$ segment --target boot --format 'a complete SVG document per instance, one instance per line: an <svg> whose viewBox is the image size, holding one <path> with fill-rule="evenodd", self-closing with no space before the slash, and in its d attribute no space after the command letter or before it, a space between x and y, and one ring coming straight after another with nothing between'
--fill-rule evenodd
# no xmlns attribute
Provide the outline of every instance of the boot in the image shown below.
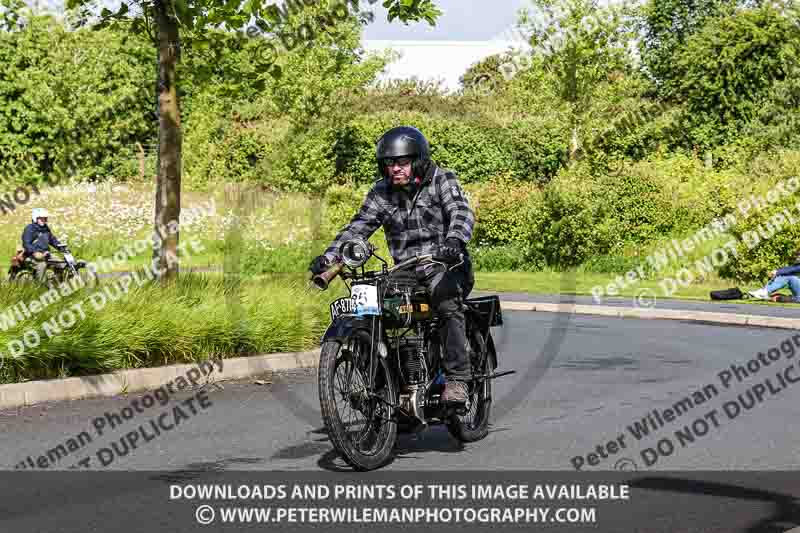
<svg viewBox="0 0 800 533"><path fill-rule="evenodd" d="M445 386L445 389L441 397L441 401L444 403L455 404L465 404L468 399L468 391L467 386L464 382L448 379Z"/></svg>

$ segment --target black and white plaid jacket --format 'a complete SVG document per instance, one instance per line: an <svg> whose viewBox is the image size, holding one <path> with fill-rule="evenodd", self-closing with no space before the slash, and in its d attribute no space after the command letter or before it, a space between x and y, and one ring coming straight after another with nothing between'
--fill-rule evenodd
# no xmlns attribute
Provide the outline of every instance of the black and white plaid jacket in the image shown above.
<svg viewBox="0 0 800 533"><path fill-rule="evenodd" d="M462 190L455 173L431 164L426 176L417 187L416 198L411 198L403 192L392 189L388 179L379 179L368 193L359 211L339 233L324 253L329 259L338 254L341 244L356 237L369 238L379 227L383 226L391 254L396 263L420 253L426 253L442 245L447 238L455 238L466 244L471 239L475 222L474 214Z"/></svg>

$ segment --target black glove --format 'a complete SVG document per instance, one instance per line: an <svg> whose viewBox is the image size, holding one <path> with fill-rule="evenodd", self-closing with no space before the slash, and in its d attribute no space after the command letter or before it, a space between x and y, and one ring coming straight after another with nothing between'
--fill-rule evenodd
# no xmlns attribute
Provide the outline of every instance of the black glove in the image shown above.
<svg viewBox="0 0 800 533"><path fill-rule="evenodd" d="M459 255L463 253L463 245L461 241L455 238L446 239L443 247L441 248L440 253L443 257L449 260L459 260Z"/></svg>
<svg viewBox="0 0 800 533"><path fill-rule="evenodd" d="M320 255L313 259L309 267L309 269L314 276L321 274L327 270L330 264L330 263L327 257L323 255Z"/></svg>
<svg viewBox="0 0 800 533"><path fill-rule="evenodd" d="M64 252L67 250L67 245L63 244L61 244L56 247L59 251Z"/></svg>

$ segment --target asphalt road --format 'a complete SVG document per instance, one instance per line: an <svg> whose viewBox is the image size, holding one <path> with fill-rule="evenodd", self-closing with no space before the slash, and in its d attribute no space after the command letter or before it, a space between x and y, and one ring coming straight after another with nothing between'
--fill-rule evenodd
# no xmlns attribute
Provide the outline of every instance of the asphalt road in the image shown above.
<svg viewBox="0 0 800 533"><path fill-rule="evenodd" d="M595 305L632 308L641 307L660 309L699 311L718 313L740 314L794 318L800 318L800 304L781 304L751 300L747 303L739 301L704 301L660 298L653 301L652 294L645 294L640 301L633 297L614 297L604 298L599 302L594 301L593 296L588 296L518 293L509 292L497 293L474 291L470 297L498 294L502 301L573 304L584 305Z"/></svg>
<svg viewBox="0 0 800 533"><path fill-rule="evenodd" d="M794 430L800 390L785 379L800 379L792 352L766 352L792 336L792 331L719 326L675 321L623 319L544 313L507 312L505 328L496 331L501 367L519 372L495 381L495 417L488 438L463 447L442 428L433 428L416 436L402 435L395 460L378 473L348 475L322 429L313 370L266 376L260 386L252 380L224 383L222 390L210 385L202 393L183 391L162 407L143 408L144 395L47 404L0 413L0 444L6 469L38 459L61 444L80 443L47 468L0 473L0 532L171 532L264 530L265 524L196 524L198 502L170 496L173 484L250 482L254 485L283 482L293 475L304 475L306 481L428 483L427 473L433 471L433 482L499 482L530 474L523 482L609 481L596 476L627 475L634 495L630 502L598 502L596 524L539 524L536 529L566 531L763 533L786 532L800 525L800 491L794 473L779 478L763 470L797 470L800 435ZM463 530L463 523L403 526L370 523L313 525L304 522L266 525L273 531L380 531ZM178 406L185 412L177 425L132 449L124 447L119 438ZM763 401L731 419L723 405L769 377L771 385L758 390ZM719 374L735 363L746 367L760 352L768 365L739 380L734 377L726 390ZM656 409L662 419L673 418L660 424L653 413L654 431L638 440L630 427ZM135 400L142 411L112 430L107 425ZM471 530L532 530L532 524L509 525L485 524L466 526ZM90 472L52 473L87 460ZM654 454L660 440L664 455L648 466ZM353 503L355 509L375 505L375 499ZM99 421L107 421L102 435L98 435ZM329 505L313 500L302 505ZM78 441L82 432L92 440ZM685 397L695 398L687 409ZM458 505L446 499L445 508Z"/></svg>
<svg viewBox="0 0 800 533"><path fill-rule="evenodd" d="M581 471L635 466L641 469L796 469L800 435L792 429L800 413L800 386L794 387L787 379L800 379L799 359L780 352L777 362L770 362L740 381L733 375L726 389L719 374L735 363L746 368L747 362L792 336L792 331L707 325L676 321L620 319L545 313L507 312L505 328L495 328L501 369L515 369L518 373L495 380L494 420L488 438L462 447L442 426L399 439L397 457L386 470L455 469L526 469L573 470L582 456ZM68 468L90 456L89 469L168 470L199 467L220 470L293 470L338 469L345 465L334 454L320 420L315 371L298 371L265 377L265 385L255 385L252 380L223 383L223 390L208 386L204 408L194 399L195 414L183 403L187 416L172 429L127 451L118 439L194 393L183 391L164 407L157 405L124 421L121 410L144 395L54 403L0 412L0 448L3 452L3 468L12 468L30 456L32 460L74 437L81 444L47 468ZM723 409L726 401L734 401L760 383L764 384L755 405L738 413L729 405L732 417ZM642 452L667 436L675 446L674 451L647 466L653 452ZM637 440L634 424L658 409L662 422L654 415L655 430ZM674 434L689 424L694 442ZM103 434L98 435L96 418L106 421ZM109 426L115 414L123 419L114 430ZM775 374L793 366L782 381ZM82 431L92 438L79 440Z"/></svg>

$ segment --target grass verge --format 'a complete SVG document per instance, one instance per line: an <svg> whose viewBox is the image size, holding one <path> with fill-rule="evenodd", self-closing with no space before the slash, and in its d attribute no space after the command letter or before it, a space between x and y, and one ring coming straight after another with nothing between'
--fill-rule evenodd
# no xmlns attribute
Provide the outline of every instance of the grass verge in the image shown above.
<svg viewBox="0 0 800 533"><path fill-rule="evenodd" d="M592 296L592 288L598 286L606 287L621 275L580 272L575 272L575 286L573 290L563 290L561 280L565 273L553 271L541 272L476 272L475 277L476 282L473 290L486 291L551 295L563 294ZM691 284L686 287L681 286L669 295L665 294L660 284L661 280L643 280L618 290L618 294L609 297L630 297L633 306L634 299L645 291L649 291L647 297L655 296L656 300L665 299L697 300L711 302L709 292L732 287L737 285L729 280L715 279ZM797 308L798 304L781 304L767 301L753 300L735 300L731 302ZM744 291L756 288L749 286L739 286ZM786 291L780 291L784 294L790 294Z"/></svg>
<svg viewBox="0 0 800 533"><path fill-rule="evenodd" d="M328 324L328 303L340 295L335 289L324 293L309 289L299 279L267 277L242 280L237 289L220 274L185 274L164 288L150 281L140 286L133 282L126 292L121 292L115 281L105 281L96 289L85 288L51 303L37 313L18 322L10 308L20 302L38 301L45 292L32 286L3 284L0 296L0 346L3 364L0 370L0 383L6 383L106 373L114 370L196 362L212 357L230 357L266 353L307 350L315 347ZM104 296L107 304L99 305Z"/></svg>

